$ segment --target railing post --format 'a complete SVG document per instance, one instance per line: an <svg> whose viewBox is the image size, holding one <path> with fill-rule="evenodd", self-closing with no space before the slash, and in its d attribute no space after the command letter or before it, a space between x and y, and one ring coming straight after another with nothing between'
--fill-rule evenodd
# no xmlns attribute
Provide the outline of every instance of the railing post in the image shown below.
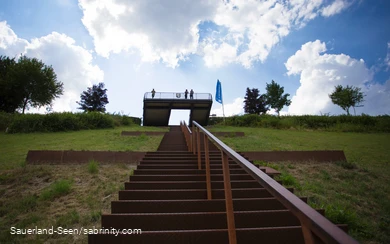
<svg viewBox="0 0 390 244"><path fill-rule="evenodd" d="M207 199L210 200L212 199L211 184L210 168L209 151L209 143L208 138L206 134L204 134L204 150L205 156L204 154L205 159L206 171L206 176L207 194Z"/></svg>
<svg viewBox="0 0 390 244"><path fill-rule="evenodd" d="M195 127L193 123L192 125L192 132L193 136L192 141L192 145L193 151L192 149L193 154L196 154L196 136Z"/></svg>
<svg viewBox="0 0 390 244"><path fill-rule="evenodd" d="M189 152L192 152L192 135L193 137L192 133L193 132L189 133L189 138L188 142L189 140L188 148Z"/></svg>
<svg viewBox="0 0 390 244"><path fill-rule="evenodd" d="M201 170L201 155L200 140L201 142L200 135L200 130L197 126L197 146L198 162L198 169Z"/></svg>
<svg viewBox="0 0 390 244"><path fill-rule="evenodd" d="M318 244L323 243L320 239L316 237L308 227L301 221L301 226L303 234L305 244Z"/></svg>
<svg viewBox="0 0 390 244"><path fill-rule="evenodd" d="M229 240L229 244L235 244L237 243L236 236L236 232L234 216L234 211L233 206L232 195L230 177L230 172L228 160L228 156L222 151L221 150L222 162L223 174L225 199L226 209L227 219L227 223Z"/></svg>

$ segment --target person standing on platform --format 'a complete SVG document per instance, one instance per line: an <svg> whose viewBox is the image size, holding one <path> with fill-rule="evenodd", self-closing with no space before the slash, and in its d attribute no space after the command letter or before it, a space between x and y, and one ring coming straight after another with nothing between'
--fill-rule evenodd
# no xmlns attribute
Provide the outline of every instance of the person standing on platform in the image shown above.
<svg viewBox="0 0 390 244"><path fill-rule="evenodd" d="M186 89L184 93L185 95L185 99L189 98L188 97L188 93L189 93L187 89Z"/></svg>
<svg viewBox="0 0 390 244"><path fill-rule="evenodd" d="M190 94L190 99L193 99L194 92L193 89L191 89Z"/></svg>
<svg viewBox="0 0 390 244"><path fill-rule="evenodd" d="M155 92L156 93L154 89L154 87L151 92L152 94L152 98L156 97L155 96Z"/></svg>

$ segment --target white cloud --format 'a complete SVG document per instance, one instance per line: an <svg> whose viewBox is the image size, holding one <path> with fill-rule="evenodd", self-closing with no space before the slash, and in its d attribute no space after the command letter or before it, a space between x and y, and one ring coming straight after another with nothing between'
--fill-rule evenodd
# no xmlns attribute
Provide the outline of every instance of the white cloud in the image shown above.
<svg viewBox="0 0 390 244"><path fill-rule="evenodd" d="M337 114L344 113L340 108L333 104L328 96L333 90L335 85L352 85L356 87L360 87L366 96L365 98L364 107L357 109L358 114L362 112L373 115L387 113L388 105L390 102L390 86L389 81L383 85L373 83L373 74L367 67L363 59L358 60L344 54L326 54L326 45L318 40L313 42L309 42L303 45L294 55L289 58L285 64L288 76L295 74L300 75L300 85L292 99L292 103L289 107L288 114L313 114L326 113Z"/></svg>
<svg viewBox="0 0 390 244"><path fill-rule="evenodd" d="M388 48L387 51L387 55L384 61L385 61L385 66L386 64L387 68L386 70L389 70L390 66L390 42L387 43Z"/></svg>
<svg viewBox="0 0 390 244"><path fill-rule="evenodd" d="M88 50L76 45L74 40L66 35L55 32L43 37L32 39L30 42L26 40L17 37L9 25L5 22L0 22L0 55L15 56L20 55L21 53L29 57L35 57L42 60L46 65L52 65L57 75L57 80L64 82L64 93L59 99L55 100L53 105L54 111L75 111L78 106L75 102L79 100L81 92L93 83L97 83L103 81L104 75L103 71L96 65L92 65L93 59L92 55ZM44 112L44 109L39 110Z"/></svg>
<svg viewBox="0 0 390 244"><path fill-rule="evenodd" d="M322 13L321 11L322 16L328 17L339 13L350 6L351 3L344 0L336 0L331 4L322 9Z"/></svg>
<svg viewBox="0 0 390 244"><path fill-rule="evenodd" d="M105 57L109 56L110 52L117 53L134 48L139 50L143 61L147 61L152 62L161 60L169 66L174 67L178 65L179 60L183 60L185 56L196 52L199 37L197 26L202 20L206 20L216 12L217 1L211 1L203 0L195 1L191 0L169 1L159 2L148 0L133 2L122 0L100 1L94 1L80 0L79 5L83 9L84 15L82 21L93 38L97 54Z"/></svg>
<svg viewBox="0 0 390 244"><path fill-rule="evenodd" d="M246 67L251 67L253 62L265 60L273 47L294 28L301 28L309 21L320 15L329 16L339 13L350 5L343 1L337 0L325 6L324 0L265 0L261 1L253 0L208 1L204 0L195 1L191 0L167 0L162 3L149 0L133 2L122 0L111 0L107 1L95 0L79 0L79 5L83 11L83 23L93 38L96 52L101 56L108 57L112 53L118 53L125 51L138 50L142 61L147 62L162 61L170 67L177 67L179 62L192 54L197 54L203 56L206 65L210 67L218 67L232 62L239 63ZM218 26L225 28L227 32L215 33L200 41L199 24L210 21Z"/></svg>
<svg viewBox="0 0 390 244"><path fill-rule="evenodd" d="M225 116L231 116L241 114L245 113L244 112L243 105L244 107L244 98L239 97L235 99L234 100L233 102L228 104L224 104L224 110ZM211 110L210 114L215 114L219 117L221 117L223 116L223 112L222 105L219 105L219 103L216 103L219 108L216 108Z"/></svg>
<svg viewBox="0 0 390 244"><path fill-rule="evenodd" d="M2 21L1 23L0 21L0 49L2 54L4 55L13 57L20 54L20 53L24 52L25 46L29 44L26 40L20 39L17 36L12 29L8 26L6 21Z"/></svg>

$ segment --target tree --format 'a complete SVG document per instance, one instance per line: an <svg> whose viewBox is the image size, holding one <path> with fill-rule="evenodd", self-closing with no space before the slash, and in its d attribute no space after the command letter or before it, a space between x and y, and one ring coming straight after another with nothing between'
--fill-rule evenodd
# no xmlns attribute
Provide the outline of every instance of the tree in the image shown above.
<svg viewBox="0 0 390 244"><path fill-rule="evenodd" d="M355 111L355 107L360 106L364 106L362 105L358 105L363 102L364 95L362 91L361 93L361 88L350 86L347 85L346 87L340 86L342 85L337 85L334 90L329 96L334 104L339 106L348 113L346 114L350 116L349 108L353 107Z"/></svg>
<svg viewBox="0 0 390 244"><path fill-rule="evenodd" d="M290 96L290 94L283 94L284 92L284 87L282 87L273 80L272 80L271 84L266 83L266 89L267 93L265 94L266 102L266 103L278 113L278 117L280 115L280 111L282 110L284 106L288 106L291 104L291 100L288 99L288 96Z"/></svg>
<svg viewBox="0 0 390 244"><path fill-rule="evenodd" d="M259 94L259 90L256 88L249 89L249 86L246 91L246 94L244 102L244 109L245 113L254 114L263 114L267 112L269 110L265 102L265 96Z"/></svg>
<svg viewBox="0 0 390 244"><path fill-rule="evenodd" d="M25 56L21 56L18 60L18 62L12 65L12 61L5 59L1 60L3 64L7 64L7 68L4 68L5 80L1 83L5 86L5 90L1 96L5 98L1 105L2 110L9 112L14 112L17 108L21 109L23 114L28 107L39 107L51 104L53 100L63 94L63 83L58 81L57 82L57 77L52 67L44 64L42 61L35 58L29 58Z"/></svg>
<svg viewBox="0 0 390 244"><path fill-rule="evenodd" d="M0 56L0 110L3 111L10 113L14 112L18 107L20 103L20 99L18 99L17 93L16 93L12 91L17 90L14 88L15 84L15 83L10 82L10 78L11 70L15 68L16 62L14 58L10 58L5 56Z"/></svg>
<svg viewBox="0 0 390 244"><path fill-rule="evenodd" d="M109 102L106 93L107 89L104 89L104 83L100 83L97 85L93 85L92 87L88 87L86 91L82 91L84 92L80 95L81 101L76 103L80 105L81 106L77 109L81 109L85 111L84 112L96 111L100 112L104 112L106 111L105 107Z"/></svg>

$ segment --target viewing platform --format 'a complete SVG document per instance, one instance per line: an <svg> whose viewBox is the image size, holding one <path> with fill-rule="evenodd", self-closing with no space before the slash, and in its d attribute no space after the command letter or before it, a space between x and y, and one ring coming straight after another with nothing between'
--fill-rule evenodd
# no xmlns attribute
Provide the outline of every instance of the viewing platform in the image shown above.
<svg viewBox="0 0 390 244"><path fill-rule="evenodd" d="M144 94L144 100L143 123L144 126L168 126L169 120L171 113L171 109L185 110L189 110L190 114L189 121L195 120L199 122L199 124L204 125L204 126L208 124L209 117L212 104L212 95L209 93L194 93L192 99L188 92L187 99L184 92L156 92L153 97L152 92L148 92Z"/></svg>

